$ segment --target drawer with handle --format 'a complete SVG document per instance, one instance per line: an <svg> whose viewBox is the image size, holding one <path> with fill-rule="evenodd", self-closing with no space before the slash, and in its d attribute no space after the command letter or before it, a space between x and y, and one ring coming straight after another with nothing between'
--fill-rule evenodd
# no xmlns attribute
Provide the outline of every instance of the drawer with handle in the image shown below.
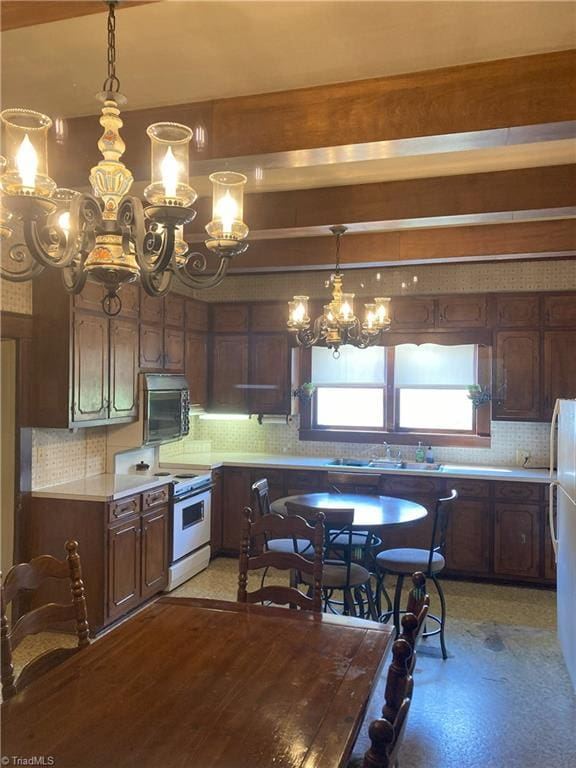
<svg viewBox="0 0 576 768"><path fill-rule="evenodd" d="M170 496L169 486L163 486L163 487L142 493L142 509L146 510L159 505L168 503Z"/></svg>
<svg viewBox="0 0 576 768"><path fill-rule="evenodd" d="M108 505L108 517L110 523L120 519L128 517L128 516L140 513L141 509L141 499L140 495L125 498L112 502Z"/></svg>
<svg viewBox="0 0 576 768"><path fill-rule="evenodd" d="M542 493L542 486L537 484L533 484L514 482L499 482L495 484L495 495L496 499L501 499L511 501L540 501Z"/></svg>
<svg viewBox="0 0 576 768"><path fill-rule="evenodd" d="M459 498L487 498L490 494L490 482L470 480L458 480L446 478L447 496L452 488L457 491Z"/></svg>

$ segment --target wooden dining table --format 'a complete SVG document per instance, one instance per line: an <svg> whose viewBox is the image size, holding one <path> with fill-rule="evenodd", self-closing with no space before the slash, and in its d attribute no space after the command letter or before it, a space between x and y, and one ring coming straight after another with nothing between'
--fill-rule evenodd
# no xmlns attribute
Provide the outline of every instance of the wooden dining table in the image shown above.
<svg viewBox="0 0 576 768"><path fill-rule="evenodd" d="M400 498L349 493L340 493L319 492L291 496L278 499L271 503L271 511L282 514L286 512L286 501L307 506L320 510L333 509L354 509L353 528L368 528L386 526L395 526L417 522L426 517L428 513L425 507L415 502Z"/></svg>
<svg viewBox="0 0 576 768"><path fill-rule="evenodd" d="M51 758L56 768L332 768L345 767L393 638L389 626L344 616L212 600L168 597L159 600L36 681L2 706L2 755Z"/></svg>

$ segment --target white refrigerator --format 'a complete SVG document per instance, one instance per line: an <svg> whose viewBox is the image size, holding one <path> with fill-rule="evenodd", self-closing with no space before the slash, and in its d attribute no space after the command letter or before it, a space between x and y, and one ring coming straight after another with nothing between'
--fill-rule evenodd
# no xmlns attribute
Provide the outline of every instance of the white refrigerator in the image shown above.
<svg viewBox="0 0 576 768"><path fill-rule="evenodd" d="M557 588L558 636L568 671L576 692L576 400L556 400L551 427L550 454L550 465L551 479L549 508L550 528L557 566ZM557 458L557 472L555 481L553 476L554 460L555 454ZM556 524L553 520L554 498L557 502Z"/></svg>

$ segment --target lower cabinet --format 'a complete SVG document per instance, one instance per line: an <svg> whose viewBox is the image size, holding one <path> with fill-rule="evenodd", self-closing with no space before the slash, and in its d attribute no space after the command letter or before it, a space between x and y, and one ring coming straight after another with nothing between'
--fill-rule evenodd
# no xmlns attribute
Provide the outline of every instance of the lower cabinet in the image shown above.
<svg viewBox="0 0 576 768"><path fill-rule="evenodd" d="M459 499L453 504L448 524L446 554L447 562L446 566L448 571L474 575L487 575L491 572L492 560L491 556L493 519L490 501L483 500Z"/></svg>
<svg viewBox="0 0 576 768"><path fill-rule="evenodd" d="M168 579L168 563L169 507L162 507L142 515L141 524L141 582L140 593L142 598L149 598L166 587Z"/></svg>
<svg viewBox="0 0 576 768"><path fill-rule="evenodd" d="M139 604L140 600L141 542L141 524L140 517L136 517L127 522L108 528L108 571L107 612L108 618L112 620L121 616Z"/></svg>
<svg viewBox="0 0 576 768"><path fill-rule="evenodd" d="M541 573L540 542L540 533L542 517L540 506L528 504L512 504L496 503L495 508L495 535L494 558L494 574L499 575L511 575L519 577L539 577Z"/></svg>

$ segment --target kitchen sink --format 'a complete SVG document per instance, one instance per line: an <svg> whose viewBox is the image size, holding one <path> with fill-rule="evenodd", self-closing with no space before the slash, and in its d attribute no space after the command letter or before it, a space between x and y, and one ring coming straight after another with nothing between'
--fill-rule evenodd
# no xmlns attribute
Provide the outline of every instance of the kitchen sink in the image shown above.
<svg viewBox="0 0 576 768"><path fill-rule="evenodd" d="M443 465L439 463L427 463L378 459L369 460L349 458L339 458L328 461L327 466L354 467L363 467L386 470L412 470L435 471L441 471Z"/></svg>

